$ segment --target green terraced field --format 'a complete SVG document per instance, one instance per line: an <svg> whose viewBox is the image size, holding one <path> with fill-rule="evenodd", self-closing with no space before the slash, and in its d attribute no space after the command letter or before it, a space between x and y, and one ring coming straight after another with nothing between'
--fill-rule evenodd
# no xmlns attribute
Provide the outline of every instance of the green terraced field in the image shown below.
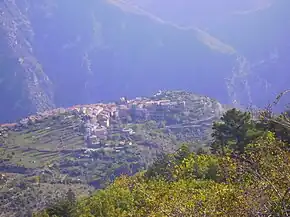
<svg viewBox="0 0 290 217"><path fill-rule="evenodd" d="M85 143L82 135L78 131L78 123L74 120L67 120L62 122L58 120L47 119L42 122L32 126L16 131L10 131L5 149L5 156L8 156L10 159L10 163L23 166L26 168L33 168L42 167L56 161L59 161L60 157L68 156L61 153L63 151L72 151L80 149L84 147Z"/></svg>

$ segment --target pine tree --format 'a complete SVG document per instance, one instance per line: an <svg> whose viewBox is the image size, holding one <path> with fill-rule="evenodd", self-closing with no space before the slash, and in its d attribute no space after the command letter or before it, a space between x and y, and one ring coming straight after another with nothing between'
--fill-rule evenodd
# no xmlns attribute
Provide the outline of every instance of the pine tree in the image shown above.
<svg viewBox="0 0 290 217"><path fill-rule="evenodd" d="M229 149L240 153L244 153L245 147L248 143L258 137L262 132L257 130L255 126L255 122L253 121L249 112L243 112L238 110L234 108L235 109L228 110L221 118L221 122L215 122L213 126L213 131L212 136L214 140L211 146L212 150L216 153L220 153L224 155L227 151Z"/></svg>

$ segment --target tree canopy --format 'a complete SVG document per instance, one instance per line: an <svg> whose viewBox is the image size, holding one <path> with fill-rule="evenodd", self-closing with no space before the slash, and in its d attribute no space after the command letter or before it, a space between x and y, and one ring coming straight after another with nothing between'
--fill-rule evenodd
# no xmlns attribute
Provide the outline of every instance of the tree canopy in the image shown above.
<svg viewBox="0 0 290 217"><path fill-rule="evenodd" d="M262 134L262 131L258 129L249 112L243 112L238 110L234 108L235 109L228 110L221 118L220 122L215 122L213 125L213 134L212 132L213 142L211 146L214 153L220 153L224 155L230 150L235 151L240 153L244 153L246 145L253 140Z"/></svg>

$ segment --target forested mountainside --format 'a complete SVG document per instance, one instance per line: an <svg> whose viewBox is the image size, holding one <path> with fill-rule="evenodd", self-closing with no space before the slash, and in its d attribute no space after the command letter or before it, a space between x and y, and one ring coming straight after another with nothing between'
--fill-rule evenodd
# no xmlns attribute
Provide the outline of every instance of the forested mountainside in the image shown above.
<svg viewBox="0 0 290 217"><path fill-rule="evenodd" d="M233 41L204 26L180 27L178 22L167 21L160 14L150 11L143 10L125 1L108 0L92 1L65 1L48 0L44 1L26 0L2 0L0 4L0 29L1 33L0 38L1 51L0 62L1 72L0 87L1 91L0 99L6 103L1 104L1 122L13 120L35 112L61 106L67 107L76 104L115 100L122 96L134 97L140 95L148 95L160 89L183 89L207 95L216 98L225 103L236 101L246 105L251 101L253 84L249 81L256 80L255 73L250 73L249 69L256 61L252 62L245 52L241 52L241 46L232 46ZM284 24L273 21L269 26L275 26L277 35L283 34ZM233 37L242 39L253 34L246 33ZM246 23L252 23L252 15L247 18ZM240 32L237 24L232 32ZM272 7L264 9L265 14L269 13ZM268 100L261 96L261 104ZM264 73L265 69L261 68L259 75ZM251 43L250 48L256 49ZM273 93L279 90L275 87ZM259 13L255 13L259 20ZM233 26L237 19L233 19ZM260 29L256 25L254 30ZM273 40L273 47L277 40ZM265 81L269 82L269 75ZM221 24L218 29L222 29Z"/></svg>
<svg viewBox="0 0 290 217"><path fill-rule="evenodd" d="M69 189L80 195L88 195L95 189L104 188L110 182L122 174L132 175L149 167L157 156L163 153L171 153L178 149L182 143L187 143L192 151L207 150L211 139L210 135L212 123L218 120L223 113L229 108L210 98L182 91L166 91L157 93L150 97L139 97L135 99L123 99L115 103L83 105L76 106L65 109L61 108L30 116L14 124L8 124L0 125L0 210L7 216L26 216L30 211L42 209L57 198L62 198Z"/></svg>

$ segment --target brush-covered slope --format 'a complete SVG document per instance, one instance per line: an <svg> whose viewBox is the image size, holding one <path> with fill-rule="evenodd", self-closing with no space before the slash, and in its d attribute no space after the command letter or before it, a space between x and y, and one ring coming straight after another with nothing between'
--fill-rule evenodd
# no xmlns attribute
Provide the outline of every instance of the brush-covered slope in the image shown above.
<svg viewBox="0 0 290 217"><path fill-rule="evenodd" d="M180 91L160 92L154 96L138 98L130 100L126 103L117 103L90 105L84 105L67 109L59 109L29 117L13 125L0 125L0 138L1 150L0 173L4 175L1 179L1 192L4 197L0 197L1 201L1 210L10 211L15 213L28 205L31 209L40 208L44 205L42 200L38 201L36 194L41 190L43 198L53 198L64 193L70 187L86 195L91 187L101 188L121 174L133 174L148 167L158 154L173 152L183 143L189 143L192 150L206 149L210 138L212 122L218 119L227 108L215 100L202 96ZM107 117L109 121L109 125L104 121ZM99 108L103 108L102 112L98 114ZM106 116L113 111L114 115ZM20 191L25 192L25 197ZM55 183L55 191L52 189ZM48 197L47 194L53 194Z"/></svg>

